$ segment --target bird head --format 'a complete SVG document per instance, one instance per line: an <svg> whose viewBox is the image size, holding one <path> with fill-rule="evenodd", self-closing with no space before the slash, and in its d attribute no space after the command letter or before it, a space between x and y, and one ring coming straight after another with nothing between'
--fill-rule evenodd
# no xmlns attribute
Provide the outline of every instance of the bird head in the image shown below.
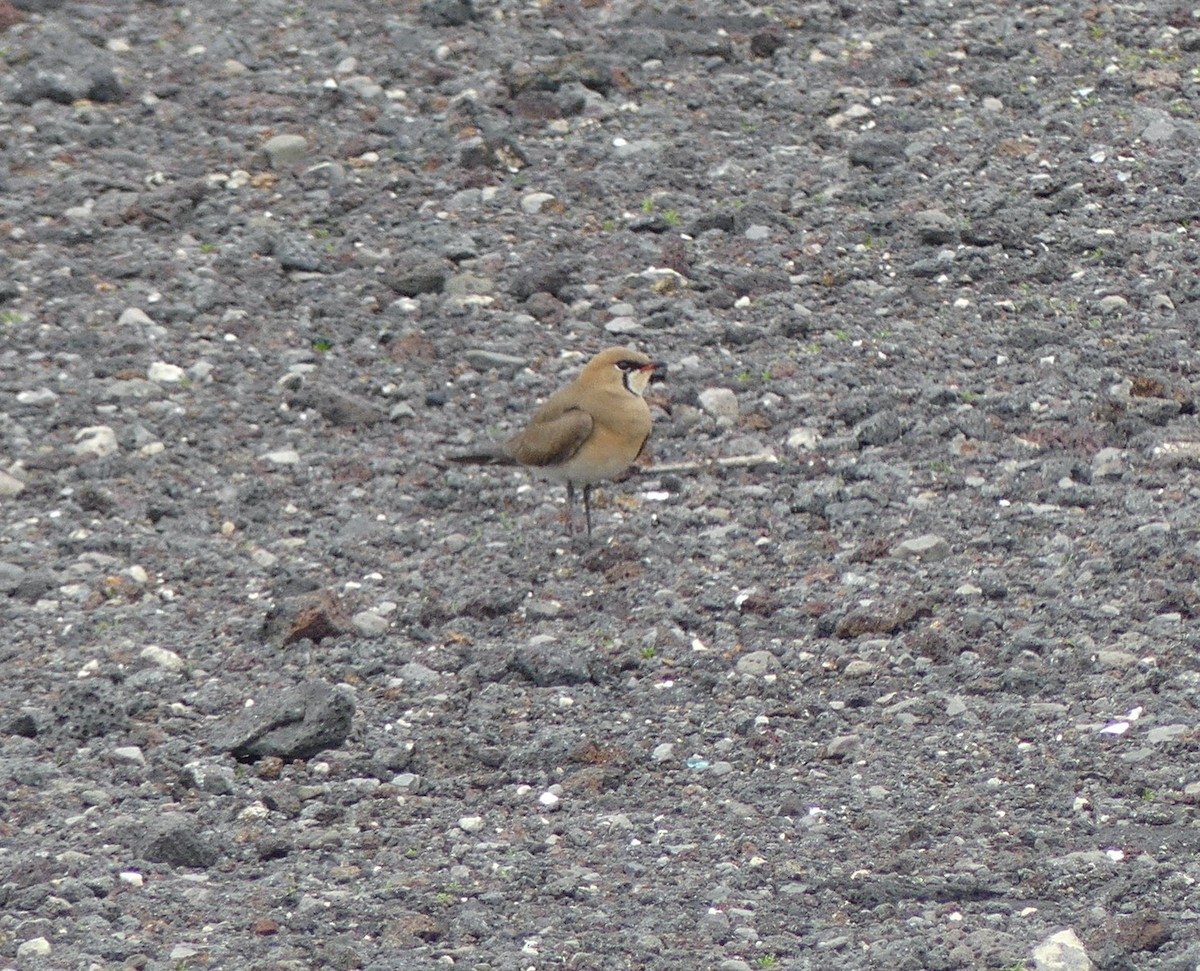
<svg viewBox="0 0 1200 971"><path fill-rule="evenodd" d="M628 348L618 347L606 349L594 356L585 367L581 380L606 384L621 384L628 392L641 396L650 384L664 381L667 368L667 364L654 361L646 355Z"/></svg>

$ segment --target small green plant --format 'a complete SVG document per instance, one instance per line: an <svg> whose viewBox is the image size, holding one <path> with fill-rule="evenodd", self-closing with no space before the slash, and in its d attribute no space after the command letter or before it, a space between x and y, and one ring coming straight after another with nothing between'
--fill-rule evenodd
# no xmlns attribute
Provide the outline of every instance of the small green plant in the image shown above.
<svg viewBox="0 0 1200 971"><path fill-rule="evenodd" d="M742 370L735 375L736 380L742 383L748 383L752 378L752 373L748 370Z"/></svg>
<svg viewBox="0 0 1200 971"><path fill-rule="evenodd" d="M680 213L674 210L666 210L663 214L663 218L666 223L671 226L677 226L683 221Z"/></svg>
<svg viewBox="0 0 1200 971"><path fill-rule="evenodd" d="M651 214L655 211L656 207L654 200L648 197L641 203L641 211L647 215Z"/></svg>
<svg viewBox="0 0 1200 971"><path fill-rule="evenodd" d="M754 963L758 968L767 969L772 969L778 967L779 963L778 958L773 954L767 954L757 958Z"/></svg>
<svg viewBox="0 0 1200 971"><path fill-rule="evenodd" d="M321 353L325 353L331 350L334 345L332 340L324 337L316 338L312 341L312 346L314 350Z"/></svg>
<svg viewBox="0 0 1200 971"><path fill-rule="evenodd" d="M202 242L199 248L202 253L209 254L217 252L218 248L217 244L210 242Z"/></svg>
<svg viewBox="0 0 1200 971"><path fill-rule="evenodd" d="M970 390L963 390L960 394L961 401L968 404L973 403L980 398L980 393Z"/></svg>
<svg viewBox="0 0 1200 971"><path fill-rule="evenodd" d="M643 660L652 660L656 655L656 649L652 646L648 646L641 649L640 655Z"/></svg>
<svg viewBox="0 0 1200 971"><path fill-rule="evenodd" d="M1019 960L1017 961L1005 966L1001 971L1028 971L1027 966L1024 960Z"/></svg>

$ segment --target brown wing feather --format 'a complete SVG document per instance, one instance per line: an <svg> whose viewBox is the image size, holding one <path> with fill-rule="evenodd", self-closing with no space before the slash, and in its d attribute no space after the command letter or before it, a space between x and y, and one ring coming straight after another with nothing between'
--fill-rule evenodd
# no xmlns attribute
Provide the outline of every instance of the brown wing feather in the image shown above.
<svg viewBox="0 0 1200 971"><path fill-rule="evenodd" d="M569 409L552 417L543 414L543 408L525 430L505 443L505 451L520 464L537 467L555 466L566 462L576 453L591 434L593 429L593 420L591 415L579 409Z"/></svg>

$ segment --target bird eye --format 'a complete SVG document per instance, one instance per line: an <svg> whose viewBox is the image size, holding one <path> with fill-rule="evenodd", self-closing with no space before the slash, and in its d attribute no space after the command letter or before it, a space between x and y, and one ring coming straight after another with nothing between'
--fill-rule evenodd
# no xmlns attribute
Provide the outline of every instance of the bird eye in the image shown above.
<svg viewBox="0 0 1200 971"><path fill-rule="evenodd" d="M624 372L629 373L638 370L641 366L637 363L629 360L623 360L617 363L617 367Z"/></svg>

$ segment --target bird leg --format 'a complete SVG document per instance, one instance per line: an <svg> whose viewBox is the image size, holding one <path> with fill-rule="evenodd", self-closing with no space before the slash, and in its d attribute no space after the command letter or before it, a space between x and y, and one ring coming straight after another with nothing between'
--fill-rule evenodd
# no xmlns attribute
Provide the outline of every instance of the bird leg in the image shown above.
<svg viewBox="0 0 1200 971"><path fill-rule="evenodd" d="M566 522L568 529L568 534L574 536L573 514L573 510L575 498L575 494L573 482L567 480Z"/></svg>
<svg viewBox="0 0 1200 971"><path fill-rule="evenodd" d="M569 534L574 536L573 515L573 510L575 498L575 491L573 482L567 481L567 510L566 514ZM582 491L588 539L590 543L592 530L590 511L590 504L591 484L583 485Z"/></svg>

